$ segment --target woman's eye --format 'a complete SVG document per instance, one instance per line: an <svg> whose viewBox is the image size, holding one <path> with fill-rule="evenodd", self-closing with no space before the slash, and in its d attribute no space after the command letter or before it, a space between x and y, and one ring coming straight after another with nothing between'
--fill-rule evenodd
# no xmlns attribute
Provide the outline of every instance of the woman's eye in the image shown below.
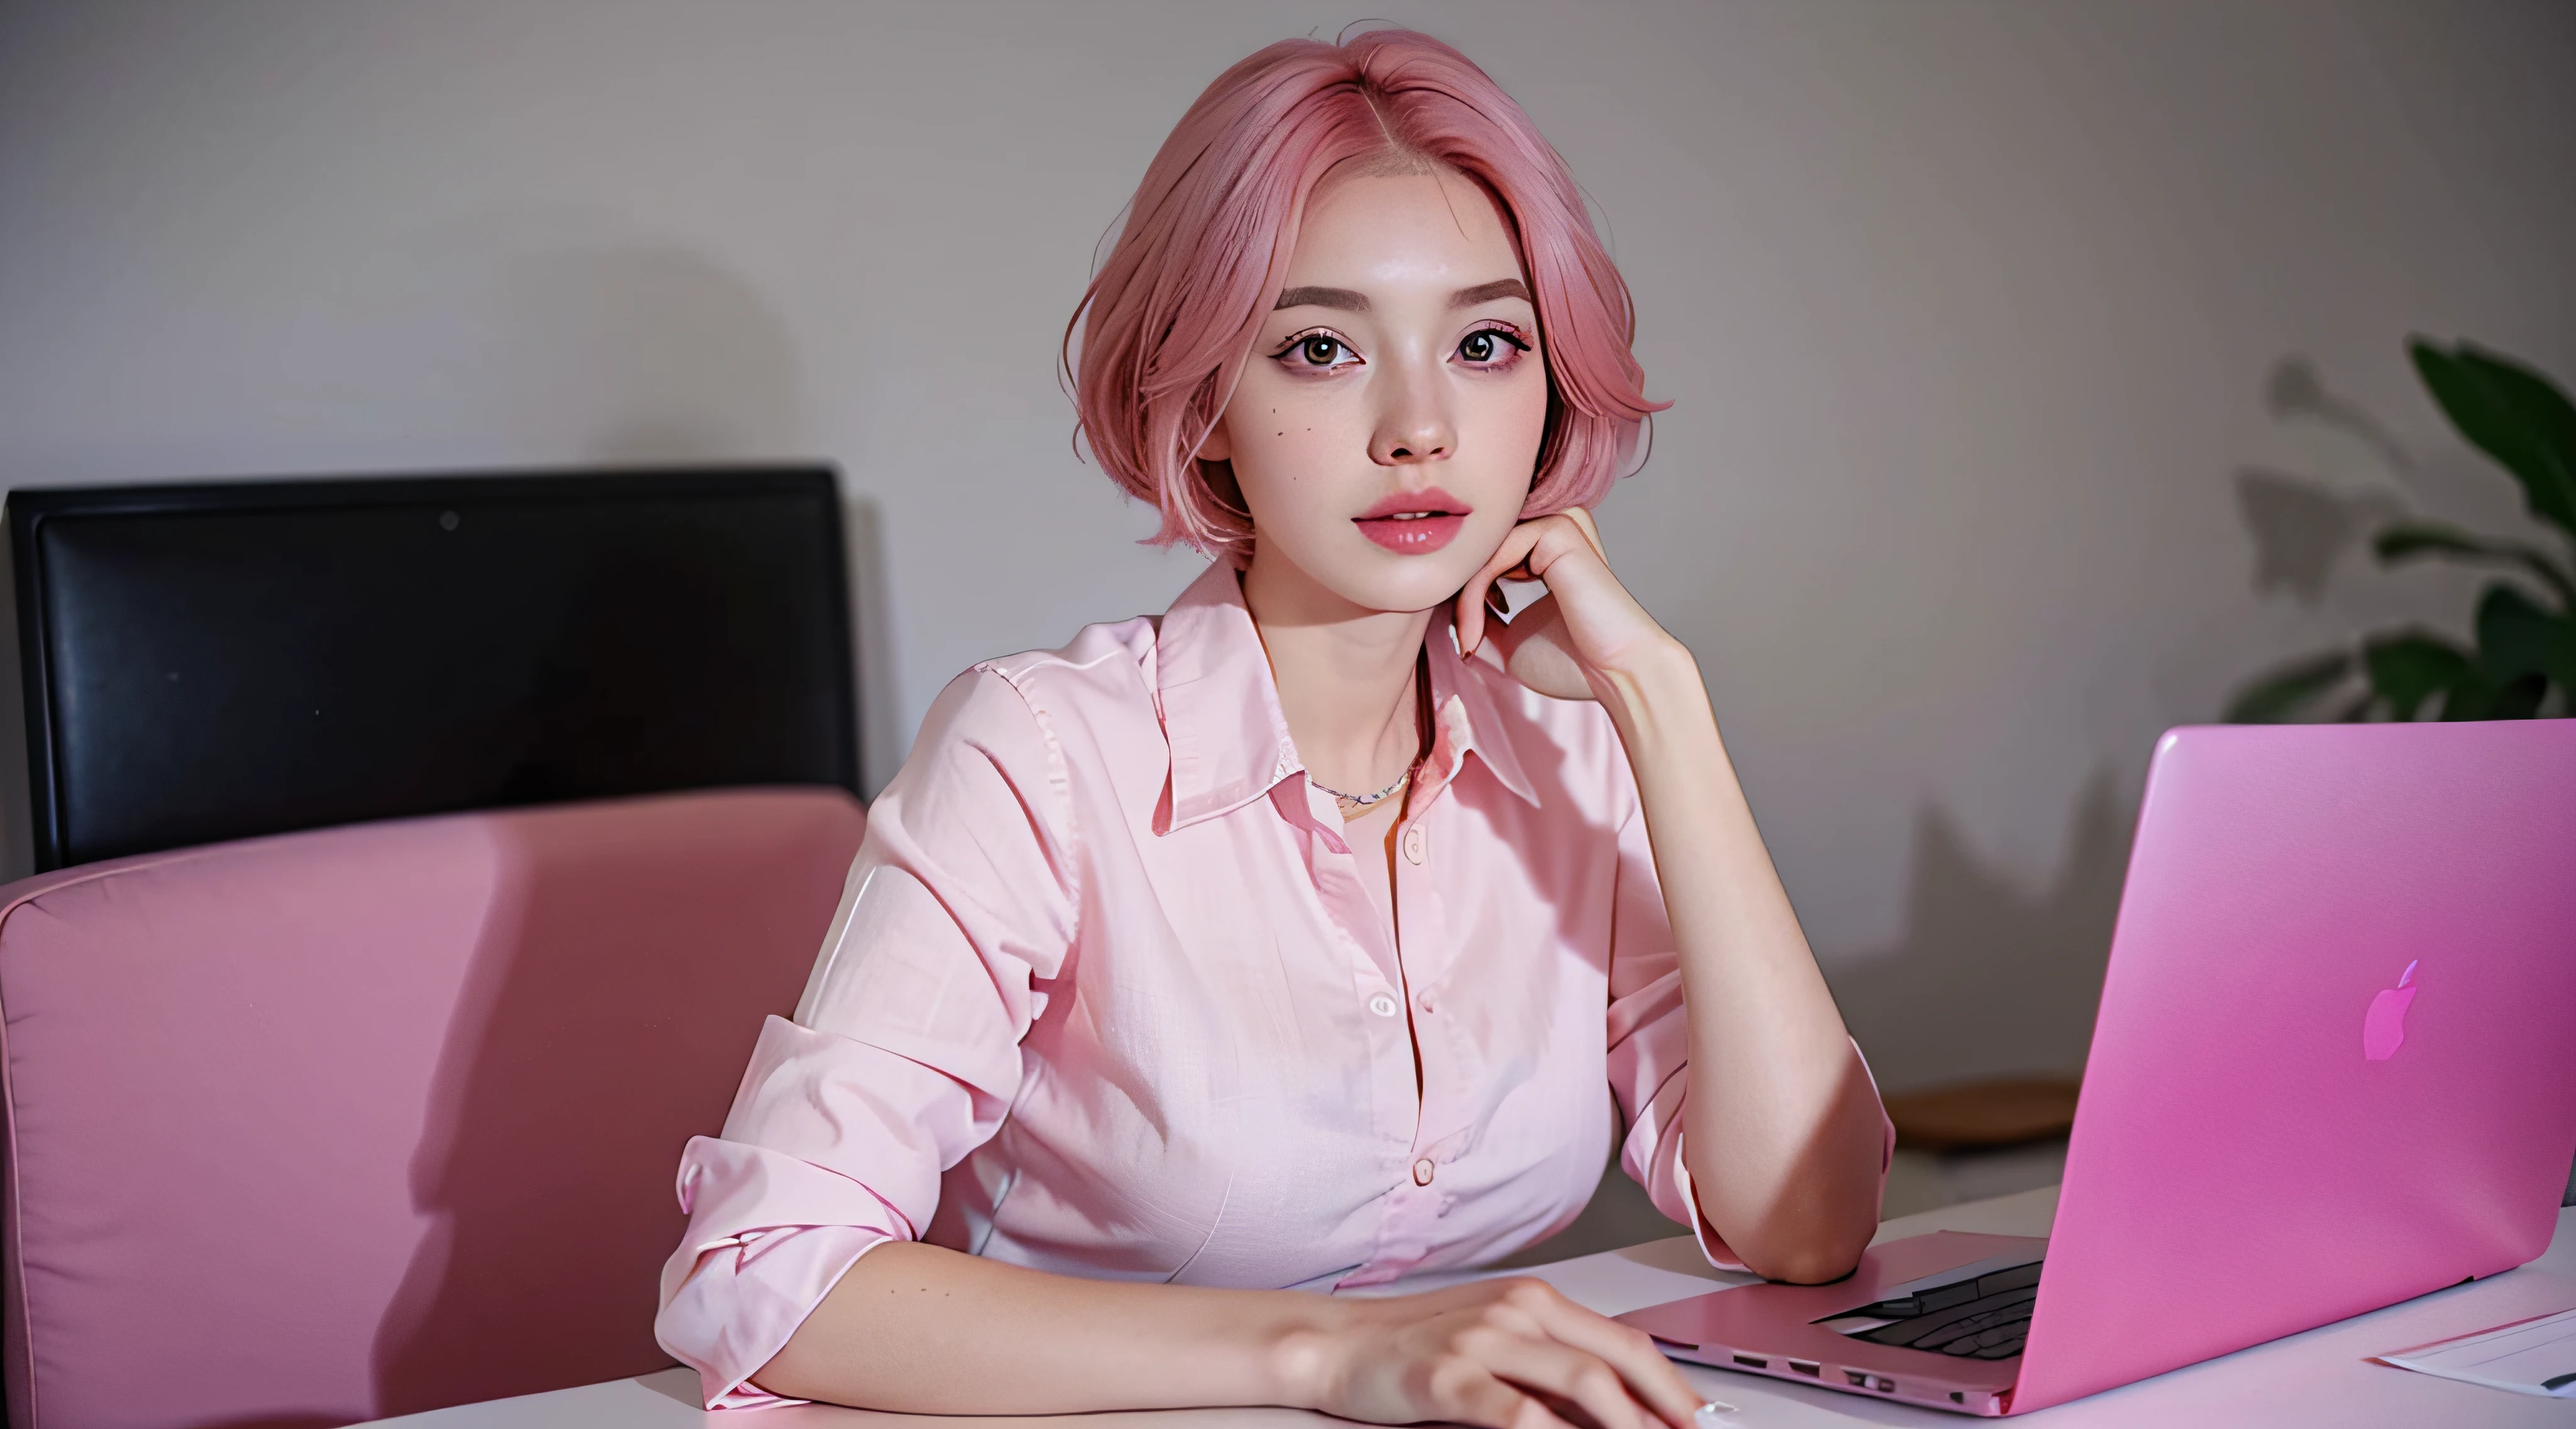
<svg viewBox="0 0 2576 1429"><path fill-rule="evenodd" d="M1507 359L1514 351L1523 352L1529 350L1529 345L1505 331L1497 329L1481 329L1467 334L1458 345L1458 356L1472 364L1494 364Z"/></svg>
<svg viewBox="0 0 2576 1429"><path fill-rule="evenodd" d="M1292 346L1291 352L1305 364L1319 368L1326 368L1342 364L1354 356L1342 342L1332 337L1318 334L1305 337Z"/></svg>

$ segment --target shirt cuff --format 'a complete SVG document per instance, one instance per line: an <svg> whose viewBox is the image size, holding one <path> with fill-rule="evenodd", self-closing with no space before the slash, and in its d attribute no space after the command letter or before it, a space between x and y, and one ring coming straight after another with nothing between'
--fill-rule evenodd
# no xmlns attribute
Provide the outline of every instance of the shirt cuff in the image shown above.
<svg viewBox="0 0 2576 1429"><path fill-rule="evenodd" d="M1730 1272L1751 1273L1719 1235L1699 1207L1683 1155L1684 1132L1675 1126L1672 1136L1671 1178L1681 1206L1688 1211L1687 1219L1697 1246L1712 1267Z"/></svg>
<svg viewBox="0 0 2576 1429"><path fill-rule="evenodd" d="M780 1407L804 1402L769 1393L748 1381L778 1353L837 1282L866 1252L897 1237L872 1228L836 1226L775 1227L749 1233L701 1252L695 1270L656 1317L656 1338L664 1349L700 1373L703 1403L708 1410Z"/></svg>

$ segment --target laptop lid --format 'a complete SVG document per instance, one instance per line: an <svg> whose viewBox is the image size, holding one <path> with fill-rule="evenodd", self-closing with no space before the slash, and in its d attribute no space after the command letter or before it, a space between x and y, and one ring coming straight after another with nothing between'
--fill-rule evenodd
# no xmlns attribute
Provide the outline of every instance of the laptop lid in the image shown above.
<svg viewBox="0 0 2576 1429"><path fill-rule="evenodd" d="M2188 728L2169 732L2155 750L2013 1413L2041 1408L2533 1260L2547 1247L2576 1137L2576 719L2484 723Z"/></svg>

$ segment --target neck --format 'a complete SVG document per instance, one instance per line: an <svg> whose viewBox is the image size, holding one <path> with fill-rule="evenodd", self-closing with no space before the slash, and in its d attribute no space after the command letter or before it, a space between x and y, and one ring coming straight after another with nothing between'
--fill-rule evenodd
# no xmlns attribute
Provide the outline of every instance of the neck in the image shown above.
<svg viewBox="0 0 2576 1429"><path fill-rule="evenodd" d="M1420 750L1412 681L1432 611L1388 612L1361 607L1325 589L1285 559L1265 560L1258 548L1242 579L1246 603L1262 639L1292 739L1314 780L1344 792L1366 793L1382 787L1408 769Z"/></svg>

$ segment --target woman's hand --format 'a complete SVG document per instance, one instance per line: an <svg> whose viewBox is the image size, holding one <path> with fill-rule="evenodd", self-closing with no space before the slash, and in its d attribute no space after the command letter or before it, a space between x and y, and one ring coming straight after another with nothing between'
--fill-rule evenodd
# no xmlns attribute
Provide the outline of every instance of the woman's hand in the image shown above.
<svg viewBox="0 0 2576 1429"><path fill-rule="evenodd" d="M1307 1385L1306 1406L1350 1419L1389 1424L1447 1421L1496 1429L1690 1429L1700 1398L1646 1335L1578 1306L1541 1280L1517 1278L1476 1282L1441 1291L1380 1299L1343 1298L1332 1302L1332 1328L1293 1335L1282 1350L1288 1381Z"/></svg>
<svg viewBox="0 0 2576 1429"><path fill-rule="evenodd" d="M1511 674L1535 692L1561 699L1605 699L1649 661L1670 656L1681 648L1630 595L1609 568L1590 512L1577 508L1522 522L1457 596L1457 629L1461 651L1473 654L1489 625ZM1517 615L1504 620L1496 580L1526 579L1544 582L1549 593Z"/></svg>

